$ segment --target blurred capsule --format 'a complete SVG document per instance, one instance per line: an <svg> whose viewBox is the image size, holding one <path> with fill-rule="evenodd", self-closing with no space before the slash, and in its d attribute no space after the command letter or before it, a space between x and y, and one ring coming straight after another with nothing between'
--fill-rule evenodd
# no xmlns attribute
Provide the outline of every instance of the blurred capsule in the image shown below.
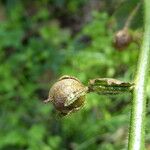
<svg viewBox="0 0 150 150"><path fill-rule="evenodd" d="M115 48L119 50L123 50L124 49L128 46L129 46L129 45L132 41L132 37L128 30L129 29L124 29L120 30L115 34L114 41L113 43Z"/></svg>

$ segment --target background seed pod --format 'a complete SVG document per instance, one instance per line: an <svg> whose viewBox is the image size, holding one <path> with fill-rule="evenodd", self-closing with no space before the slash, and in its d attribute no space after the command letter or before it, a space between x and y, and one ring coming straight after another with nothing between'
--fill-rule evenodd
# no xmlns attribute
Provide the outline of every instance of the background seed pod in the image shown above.
<svg viewBox="0 0 150 150"><path fill-rule="evenodd" d="M114 43L113 43L115 48L119 50L122 50L128 46L132 41L132 37L128 30L126 29L122 29L124 30L119 30L115 35L114 39Z"/></svg>

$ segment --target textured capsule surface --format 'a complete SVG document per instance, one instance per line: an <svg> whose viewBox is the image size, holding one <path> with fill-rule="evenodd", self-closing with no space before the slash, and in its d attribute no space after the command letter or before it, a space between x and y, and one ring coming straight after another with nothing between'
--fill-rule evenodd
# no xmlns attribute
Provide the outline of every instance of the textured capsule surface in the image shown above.
<svg viewBox="0 0 150 150"><path fill-rule="evenodd" d="M49 94L49 98L50 100L53 104L56 109L62 113L67 114L74 111L78 110L81 106L83 106L85 99L86 89L84 85L77 79L72 77L65 76L65 77L60 78L51 88Z"/></svg>

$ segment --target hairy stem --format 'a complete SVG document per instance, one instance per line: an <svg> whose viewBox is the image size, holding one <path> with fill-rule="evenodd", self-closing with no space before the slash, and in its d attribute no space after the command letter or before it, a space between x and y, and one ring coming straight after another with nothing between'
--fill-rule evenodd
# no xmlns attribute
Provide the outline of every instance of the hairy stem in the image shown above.
<svg viewBox="0 0 150 150"><path fill-rule="evenodd" d="M129 138L128 149L131 150L143 150L145 145L144 146L145 139L144 137L145 133L145 118L146 100L146 85L148 73L149 66L150 52L150 15L149 11L150 7L150 3L149 0L145 0L144 3L144 13L145 28L142 46L141 49L141 55L140 53L138 68L135 80L135 87L133 91L132 111L131 114L131 122L130 127Z"/></svg>

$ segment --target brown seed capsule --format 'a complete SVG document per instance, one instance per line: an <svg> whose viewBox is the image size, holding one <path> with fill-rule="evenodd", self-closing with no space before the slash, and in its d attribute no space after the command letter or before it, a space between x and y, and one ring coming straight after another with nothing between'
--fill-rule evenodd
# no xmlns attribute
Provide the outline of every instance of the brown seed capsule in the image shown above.
<svg viewBox="0 0 150 150"><path fill-rule="evenodd" d="M115 34L114 43L114 47L118 49L118 50L122 50L128 46L131 42L132 41L132 37L128 30L126 29L122 29L124 30L120 30Z"/></svg>
<svg viewBox="0 0 150 150"><path fill-rule="evenodd" d="M84 104L85 99L85 95L87 91L87 87L84 86L79 80L74 77L68 76L63 76L52 86L49 93L49 97L47 101L46 99L46 102L51 101L56 109L62 114L65 115L70 114L68 113L73 112L81 108Z"/></svg>

